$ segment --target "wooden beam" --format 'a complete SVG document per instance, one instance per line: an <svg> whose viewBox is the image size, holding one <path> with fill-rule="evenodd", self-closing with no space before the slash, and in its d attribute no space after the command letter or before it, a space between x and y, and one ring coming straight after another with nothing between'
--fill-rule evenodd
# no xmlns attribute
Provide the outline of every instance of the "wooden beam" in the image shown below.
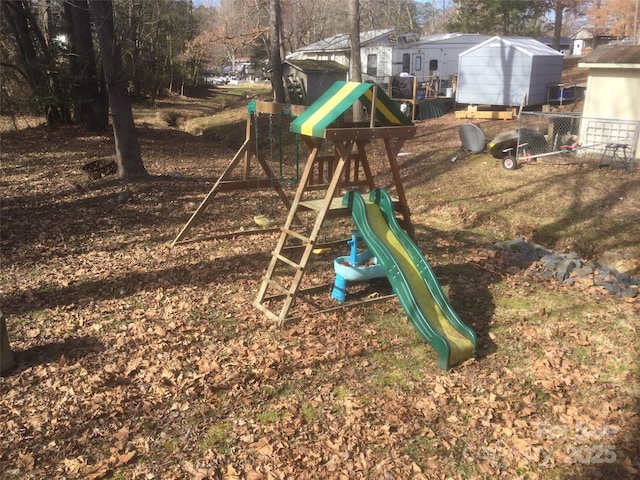
<svg viewBox="0 0 640 480"><path fill-rule="evenodd" d="M355 140L375 139L394 138L409 138L415 136L417 127L413 125L411 126L382 126L374 128L327 128L324 132L324 138L334 141Z"/></svg>
<svg viewBox="0 0 640 480"><path fill-rule="evenodd" d="M239 190L259 190L274 189L279 182L279 178L268 179L263 178L259 179L238 180L233 180L220 182L217 191L220 192L227 192Z"/></svg>
<svg viewBox="0 0 640 480"><path fill-rule="evenodd" d="M302 105L285 104L273 103L275 102L256 101L256 113L275 114L283 114L287 115L298 116L305 111L307 107Z"/></svg>
<svg viewBox="0 0 640 480"><path fill-rule="evenodd" d="M281 229L278 227L273 227L269 228L252 229L229 232L205 236L201 236L184 240L175 241L175 245L181 245L205 241L219 240L239 237L278 232Z"/></svg>
<svg viewBox="0 0 640 480"><path fill-rule="evenodd" d="M465 110L461 111L455 111L455 118L466 119L497 119L510 120L514 118L514 114L512 110L506 111L472 111Z"/></svg>

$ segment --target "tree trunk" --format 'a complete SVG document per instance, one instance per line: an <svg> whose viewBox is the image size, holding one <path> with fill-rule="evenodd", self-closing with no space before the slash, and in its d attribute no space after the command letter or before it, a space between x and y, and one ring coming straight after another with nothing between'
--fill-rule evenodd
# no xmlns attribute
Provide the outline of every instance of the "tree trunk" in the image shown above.
<svg viewBox="0 0 640 480"><path fill-rule="evenodd" d="M69 61L74 90L74 106L76 119L89 131L102 131L108 129L108 107L100 90L92 38L91 25L91 19L87 0L69 0L63 4L70 40L70 51Z"/></svg>
<svg viewBox="0 0 640 480"><path fill-rule="evenodd" d="M40 22L43 36L46 40L47 46L51 47L54 39L53 34L54 30L53 25L53 16L51 13L52 8L51 4L51 0L44 0L40 5L39 9L40 17Z"/></svg>
<svg viewBox="0 0 640 480"><path fill-rule="evenodd" d="M280 4L280 0L271 0L270 25L271 47L271 59L272 69L271 82L274 93L276 103L284 103L286 100L283 79L283 72L282 59L280 53L280 27L281 21Z"/></svg>
<svg viewBox="0 0 640 480"><path fill-rule="evenodd" d="M554 34L552 47L556 50L560 52L561 35L563 18L563 14L565 6L558 2L557 2L555 7L555 11Z"/></svg>
<svg viewBox="0 0 640 480"><path fill-rule="evenodd" d="M139 76L139 70L138 66L139 60L139 27L140 21L138 9L133 0L129 4L129 26L128 39L130 46L130 68L133 92L132 90L134 98L138 98L141 93L141 82Z"/></svg>
<svg viewBox="0 0 640 480"><path fill-rule="evenodd" d="M16 365L9 343L5 320L1 310L0 312L0 376L3 376L9 373Z"/></svg>
<svg viewBox="0 0 640 480"><path fill-rule="evenodd" d="M16 0L2 0L0 4L2 14L14 36L22 67L29 81L29 85L36 99L40 103L49 125L71 123L71 117L69 107L62 100L65 96L57 79L58 70L55 60L47 42L34 16L29 2Z"/></svg>
<svg viewBox="0 0 640 480"><path fill-rule="evenodd" d="M40 71L35 67L39 64L37 56L36 50L30 38L29 29L29 25L22 9L23 7L22 2L0 2L0 7L2 10L2 14L14 37L20 60L26 77L29 81L29 85L34 92L42 81Z"/></svg>
<svg viewBox="0 0 640 480"><path fill-rule="evenodd" d="M362 74L360 46L360 15L359 0L350 0L349 5L350 13L350 80L356 82L362 82ZM354 103L353 108L353 122L361 122L365 120L364 109L359 101Z"/></svg>
<svg viewBox="0 0 640 480"><path fill-rule="evenodd" d="M90 7L97 30L103 68L111 111L119 178L128 179L145 178L148 174L143 164L135 129L134 120L126 86L126 79L119 47L114 34L113 7L112 0L90 0Z"/></svg>

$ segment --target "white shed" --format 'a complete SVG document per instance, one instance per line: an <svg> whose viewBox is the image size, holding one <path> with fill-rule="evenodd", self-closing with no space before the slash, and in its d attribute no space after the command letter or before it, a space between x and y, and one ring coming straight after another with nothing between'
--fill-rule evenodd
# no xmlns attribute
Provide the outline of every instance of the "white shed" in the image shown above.
<svg viewBox="0 0 640 480"><path fill-rule="evenodd" d="M583 118L598 119L601 124L609 119L609 137L607 141L614 141L625 144L630 143L630 153L637 158L640 151L640 102L637 97L640 90L640 45L619 44L617 45L604 45L597 48L580 63L578 67L585 67L589 69L583 114ZM597 142L589 130L588 123L582 121L581 128L581 143L588 144Z"/></svg>
<svg viewBox="0 0 640 480"><path fill-rule="evenodd" d="M512 37L501 37L495 36L459 54L459 63L456 96L457 103L474 104L484 104L500 106L518 106L524 102L524 106L547 104L548 85L560 83L563 66L563 55L555 50L532 38Z"/></svg>

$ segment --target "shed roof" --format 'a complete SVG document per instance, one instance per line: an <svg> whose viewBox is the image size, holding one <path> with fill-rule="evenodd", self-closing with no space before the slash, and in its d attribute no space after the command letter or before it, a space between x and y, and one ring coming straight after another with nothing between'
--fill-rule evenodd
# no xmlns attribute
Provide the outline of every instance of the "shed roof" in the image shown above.
<svg viewBox="0 0 640 480"><path fill-rule="evenodd" d="M337 62L333 61L310 59L289 59L284 62L305 73L318 72L344 72L349 71L347 67Z"/></svg>
<svg viewBox="0 0 640 480"><path fill-rule="evenodd" d="M291 131L304 135L323 138L325 129L355 103L358 99L370 110L373 99L373 84L367 83L338 81L291 123ZM376 94L376 117L381 121L391 125L412 125L411 120L401 112L397 105L387 96L383 90L378 88Z"/></svg>
<svg viewBox="0 0 640 480"><path fill-rule="evenodd" d="M562 56L561 53L551 48L532 38L526 37L505 37L495 36L461 53L460 56L467 55L486 46L495 44L496 46L501 44L514 49L525 55L532 57L535 56Z"/></svg>
<svg viewBox="0 0 640 480"><path fill-rule="evenodd" d="M580 62L579 66L592 67L597 66L594 64L599 64L605 67L611 67L623 65L636 66L631 68L640 68L640 45L616 44L608 44L597 47L592 53L588 55Z"/></svg>

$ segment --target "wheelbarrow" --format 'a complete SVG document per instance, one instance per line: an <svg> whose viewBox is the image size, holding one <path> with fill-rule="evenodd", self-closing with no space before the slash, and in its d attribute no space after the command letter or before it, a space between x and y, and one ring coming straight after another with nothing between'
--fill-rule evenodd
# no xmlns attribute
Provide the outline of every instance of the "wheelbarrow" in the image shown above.
<svg viewBox="0 0 640 480"><path fill-rule="evenodd" d="M501 160L503 168L510 170L516 169L518 165L518 160L522 163L528 163L533 162L537 155L547 153L547 142L543 135L532 129L516 129L502 132L495 136L488 145L489 153L495 158Z"/></svg>

